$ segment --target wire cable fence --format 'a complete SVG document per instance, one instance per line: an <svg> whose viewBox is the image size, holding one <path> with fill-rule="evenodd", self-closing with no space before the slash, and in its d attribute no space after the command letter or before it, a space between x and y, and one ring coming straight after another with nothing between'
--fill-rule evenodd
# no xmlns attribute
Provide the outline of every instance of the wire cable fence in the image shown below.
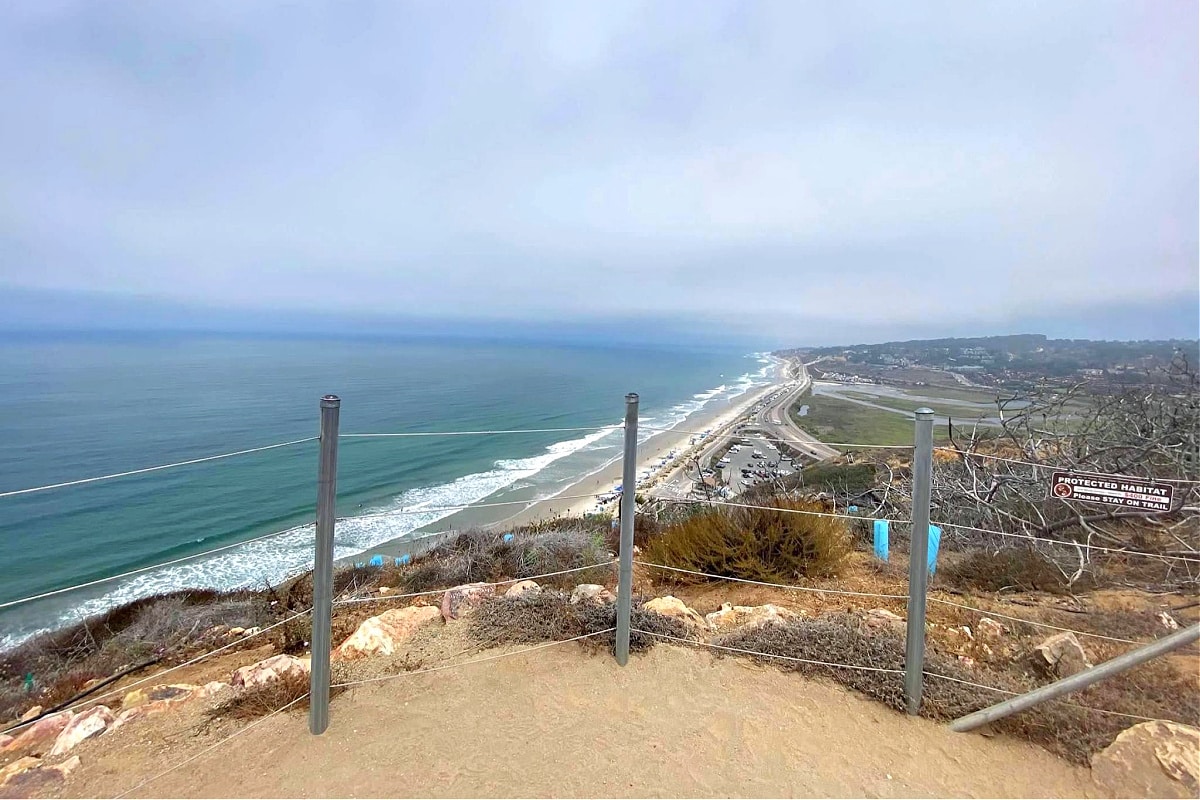
<svg viewBox="0 0 1200 800"><path fill-rule="evenodd" d="M459 662L449 663L387 675L332 684L330 688L346 689L438 672L519 656L546 649L611 633L616 629L611 627L604 630L596 631L565 639L540 644L512 651ZM197 753L138 783L114 797L118 800L190 764L309 698L310 693L306 693L279 707L228 735Z"/></svg>
<svg viewBox="0 0 1200 800"><path fill-rule="evenodd" d="M621 429L620 424L604 423L591 426L548 428L441 431L338 433L340 439L403 438L441 437L472 436L511 435L542 433L578 432L598 433L602 431L612 432Z"/></svg>
<svg viewBox="0 0 1200 800"><path fill-rule="evenodd" d="M907 594L816 587L728 576L632 558L636 493L645 488L638 469L637 395L628 395L624 424L516 429L337 433L338 397L328 396L322 400L321 435L135 470L0 493L4 498L160 471L319 441L321 445L316 521L146 567L2 603L0 610L148 572L313 527L316 559L312 562L313 606L253 633L123 686L73 703L66 711L93 704L212 657L305 616L312 615L312 665L310 693L310 730L319 734L328 723L328 690L349 688L493 661L616 632L614 652L620 665L627 663L630 632L666 641L703 646L714 650L836 670L850 670L905 676L905 697L911 714L920 703L920 681L924 676L1012 696L1015 692L928 670L924 661L926 603L930 603L1042 628L1138 647L1145 643L1036 621L927 595L924 536L912 537ZM394 674L337 682L331 680L329 641L334 608L364 604L405 601L445 593L450 587L395 594L361 595L358 586L335 600L332 588L335 525L353 521L532 506L536 503L570 503L600 498L620 501L618 558L534 575L482 583L493 589L527 580L540 580L618 566L616 626L521 649ZM622 478L618 490L537 498L404 507L341 517L335 515L338 440L392 439L590 432L605 434L625 431ZM669 573L831 597L865 598L908 602L905 668L782 655L681 637L631 626L632 566ZM874 520L922 531L932 523L947 528L1131 556L1200 563L1200 553L1196 557L1086 544L931 520L928 511L930 472L921 473L922 463L932 464L932 411L917 412L917 429L913 445L884 445L818 441L747 432L765 425L733 419L704 431L646 425L640 431L704 437L701 452L730 438L749 436L795 448L822 448L913 451L914 487L925 486L923 500L914 488L911 518L875 515L886 507L882 502L871 512L829 511L708 498L663 499L719 509L739 509L848 521ZM200 753L126 791L126 795L191 762L306 698L301 697L279 708ZM682 464L697 451L693 448L682 454L671 453L654 468L660 475ZM1092 711L1143 720L1151 718L1082 706ZM1004 461L1048 468L1052 465L1000 458ZM36 718L8 729L13 732L36 722ZM825 651L803 655L825 656Z"/></svg>
<svg viewBox="0 0 1200 800"><path fill-rule="evenodd" d="M1087 471L1073 469L1052 463L1010 458L976 451L970 451L948 446L934 447L935 451L949 452L964 458L976 458L1044 469L1068 472L1082 472ZM1139 478L1139 479L1162 483L1168 483L1184 485L1200 485L1200 479L1156 477Z"/></svg>
<svg viewBox="0 0 1200 800"><path fill-rule="evenodd" d="M542 498L508 501L466 503L453 505L433 506L416 506L377 512L372 512L337 518L338 523L356 520L420 515L430 513L439 513L481 509L521 506L527 507L540 503L544 503L599 498L609 496L612 492L569 495L554 495Z"/></svg>
<svg viewBox="0 0 1200 800"><path fill-rule="evenodd" d="M862 592L788 584L773 583L702 572L643 561L635 558L633 563L647 568L656 569L711 579L796 591L827 595L872 598L888 600L908 600L909 594L895 594L871 592ZM994 617L1038 627L1124 644L1139 646L1145 643L1138 641L1103 635L1077 629L1059 626L1027 619L951 601L929 595L928 602L975 612L987 617Z"/></svg>
<svg viewBox="0 0 1200 800"><path fill-rule="evenodd" d="M1058 626L1047 623L1031 620L952 601L929 595L928 602L974 612L990 618L994 617L1032 626L1103 640L1137 646L1144 644L1144 642L1098 634L1073 628Z"/></svg>
<svg viewBox="0 0 1200 800"><path fill-rule="evenodd" d="M906 675L906 669L833 662L759 651L684 638L637 628L632 628L636 633L680 644L781 662L821 667L833 670L843 670L900 675ZM1007 696L1019 696L1021 693L946 675L926 669L922 671L926 677L947 681ZM1059 700L1062 704L1083 710L1142 721L1170 721L1161 719L1105 709Z"/></svg>
<svg viewBox="0 0 1200 800"><path fill-rule="evenodd" d="M639 429L653 431L657 433L677 433L710 438L725 436L740 436L749 437L776 444L785 444L795 447L814 447L856 449L870 449L906 451L913 450L914 445L897 445L832 442L814 439L808 440L799 437L785 438L755 431L761 424L753 422L740 423L748 430L741 433L735 433L730 431L718 432L714 430L700 431L679 428L642 425ZM734 426L739 423L729 423Z"/></svg>
<svg viewBox="0 0 1200 800"><path fill-rule="evenodd" d="M885 599L908 599L908 595L862 592L820 588L816 587L774 583L720 575L675 567L644 561L635 558L633 563L644 567L708 578L788 590L832 595L876 598Z"/></svg>
<svg viewBox="0 0 1200 800"><path fill-rule="evenodd" d="M616 558L603 562L551 572L493 582L481 582L482 586L498 587L528 581L534 581L613 566L617 562ZM454 587L444 587L444 588L400 594L389 594L372 597L353 597L334 600L333 606L339 606L372 603L389 602L405 599L443 594Z"/></svg>
<svg viewBox="0 0 1200 800"><path fill-rule="evenodd" d="M565 639L548 642L508 652L495 654L475 659L397 673L393 674L331 684L331 688L350 688L431 673L503 659L607 634L616 631L615 626L606 629L587 633Z"/></svg>
<svg viewBox="0 0 1200 800"><path fill-rule="evenodd" d="M231 458L239 456L298 445L318 440L319 436L306 438L182 461L99 476L16 490L0 492L0 498L4 498L30 494L56 489L83 485L120 478Z"/></svg>
<svg viewBox="0 0 1200 800"><path fill-rule="evenodd" d="M216 553L223 552L256 542L300 531L312 526L312 522L255 537L164 562L85 582L2 603L0 603L0 609L12 607L38 600L114 581L181 563L210 556Z"/></svg>
<svg viewBox="0 0 1200 800"><path fill-rule="evenodd" d="M301 696L294 699L232 733L194 755L142 781L118 795L113 800L119 800L148 785L203 757L224 745L233 739L246 733L303 701L310 696L307 692Z"/></svg>
<svg viewBox="0 0 1200 800"><path fill-rule="evenodd" d="M1155 553L1125 548L1115 548L1069 540L1053 539L1026 533L1000 531L956 523L936 520L932 522L937 526L1029 541L1122 555L1149 558L1170 561L1180 561L1200 564L1200 553L1195 557L1161 553Z"/></svg>

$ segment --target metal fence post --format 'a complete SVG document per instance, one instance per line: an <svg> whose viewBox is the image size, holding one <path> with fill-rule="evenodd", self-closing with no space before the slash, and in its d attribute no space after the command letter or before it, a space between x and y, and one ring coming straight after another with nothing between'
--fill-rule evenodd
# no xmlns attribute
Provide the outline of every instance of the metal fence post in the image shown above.
<svg viewBox="0 0 1200 800"><path fill-rule="evenodd" d="M328 727L329 712L331 636L333 556L336 492L337 456L340 398L328 394L320 400L321 420L315 552L313 582L309 727L312 734L322 734Z"/></svg>
<svg viewBox="0 0 1200 800"><path fill-rule="evenodd" d="M626 394L626 404L622 492L620 504L619 572L616 611L616 633L615 654L618 664L625 666L628 660L630 643L634 523L636 500L638 393Z"/></svg>
<svg viewBox="0 0 1200 800"><path fill-rule="evenodd" d="M928 581L928 547L931 488L933 423L934 411L923 406L916 411L913 470L914 480L909 562L909 591L907 609L905 675L904 693L907 713L914 716L919 712L922 694L925 641L926 600Z"/></svg>

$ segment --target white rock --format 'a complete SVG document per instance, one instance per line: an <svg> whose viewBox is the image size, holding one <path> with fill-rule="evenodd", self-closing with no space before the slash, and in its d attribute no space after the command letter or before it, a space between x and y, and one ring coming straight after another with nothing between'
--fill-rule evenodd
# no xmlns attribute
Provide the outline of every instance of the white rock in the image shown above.
<svg viewBox="0 0 1200 800"><path fill-rule="evenodd" d="M641 608L665 617L681 620L687 624L706 629L709 627L706 619L689 607L681 600L671 595L653 599L644 603Z"/></svg>
<svg viewBox="0 0 1200 800"><path fill-rule="evenodd" d="M540 586L537 582L530 580L523 580L511 586L505 593L505 597L520 597L525 596L534 597L540 595L542 590Z"/></svg>
<svg viewBox="0 0 1200 800"><path fill-rule="evenodd" d="M1166 611L1159 613L1158 618L1161 624L1168 630L1179 630L1179 623Z"/></svg>
<svg viewBox="0 0 1200 800"><path fill-rule="evenodd" d="M308 667L300 660L288 655L276 655L251 665L239 668L234 672L231 683L234 687L251 688L266 685L290 675L308 678Z"/></svg>
<svg viewBox="0 0 1200 800"><path fill-rule="evenodd" d="M1155 721L1137 724L1125 730L1104 750L1093 755L1091 761L1093 778L1115 797L1164 797L1195 798L1200 796L1200 729L1172 722Z"/></svg>
<svg viewBox="0 0 1200 800"><path fill-rule="evenodd" d="M801 616L794 611L772 604L766 604L759 606L735 606L729 603L723 603L721 609L706 615L705 620L708 626L719 631L725 631L742 625L751 626L766 624L782 623Z"/></svg>
<svg viewBox="0 0 1200 800"><path fill-rule="evenodd" d="M242 635L243 638L253 636L261 633L261 627L250 627L252 628L245 629Z"/></svg>
<svg viewBox="0 0 1200 800"><path fill-rule="evenodd" d="M1003 625L995 620L985 617L980 619L976 629L982 641L994 642L1003 639L1005 632Z"/></svg>
<svg viewBox="0 0 1200 800"><path fill-rule="evenodd" d="M866 621L868 627L880 629L885 628L902 631L907 627L904 619L896 614L886 609L880 608L876 608L867 612Z"/></svg>
<svg viewBox="0 0 1200 800"><path fill-rule="evenodd" d="M571 594L569 601L571 604L575 604L584 602L602 604L611 602L615 602L615 596L608 590L604 586L595 584L580 584L575 587Z"/></svg>
<svg viewBox="0 0 1200 800"><path fill-rule="evenodd" d="M488 598L495 596L495 588L492 584L484 583L473 583L454 587L446 591L443 596L441 606L441 614L447 621L460 618L471 613Z"/></svg>
<svg viewBox="0 0 1200 800"><path fill-rule="evenodd" d="M4 748L4 752L15 752L27 750L38 752L42 752L49 747L68 724L75 715L70 711L63 711L42 718L32 724L21 732Z"/></svg>
<svg viewBox="0 0 1200 800"><path fill-rule="evenodd" d="M1047 638L1034 649L1035 660L1047 671L1060 678L1064 678L1082 671L1092 666L1083 647L1073 633L1063 632Z"/></svg>
<svg viewBox="0 0 1200 800"><path fill-rule="evenodd" d="M334 650L331 657L335 659L352 660L372 655L392 655L422 627L440 620L442 616L440 609L432 606L412 606L399 609L393 609L364 621L353 634Z"/></svg>
<svg viewBox="0 0 1200 800"><path fill-rule="evenodd" d="M48 755L53 756L61 755L69 751L85 740L103 733L114 721L114 717L109 708L99 705L79 714L72 719L58 736Z"/></svg>

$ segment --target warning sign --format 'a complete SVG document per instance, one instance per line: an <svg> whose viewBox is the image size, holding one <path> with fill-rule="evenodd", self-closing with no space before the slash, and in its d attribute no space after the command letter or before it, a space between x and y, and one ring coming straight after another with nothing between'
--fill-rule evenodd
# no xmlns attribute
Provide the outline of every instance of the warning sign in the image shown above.
<svg viewBox="0 0 1200 800"><path fill-rule="evenodd" d="M1172 486L1165 484L1160 484L1145 480L1121 476L1099 474L1055 472L1052 477L1051 491L1053 495L1064 500L1094 503L1141 511L1170 511L1172 506Z"/></svg>

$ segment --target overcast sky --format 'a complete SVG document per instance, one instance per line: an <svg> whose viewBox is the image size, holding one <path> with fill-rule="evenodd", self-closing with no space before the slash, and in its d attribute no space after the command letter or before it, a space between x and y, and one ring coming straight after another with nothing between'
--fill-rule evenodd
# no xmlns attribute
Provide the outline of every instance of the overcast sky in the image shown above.
<svg viewBox="0 0 1200 800"><path fill-rule="evenodd" d="M0 288L99 292L230 309L547 320L649 315L696 321L729 320L739 329L813 341L875 326L882 333L997 332L1029 320L1112 313L1112 336L1132 335L1146 313L1166 335L1196 335L1198 295L1197 4L1170 0L1111 2L589 2L120 2L15 0L0 5ZM803 335L818 320L828 336Z"/></svg>

